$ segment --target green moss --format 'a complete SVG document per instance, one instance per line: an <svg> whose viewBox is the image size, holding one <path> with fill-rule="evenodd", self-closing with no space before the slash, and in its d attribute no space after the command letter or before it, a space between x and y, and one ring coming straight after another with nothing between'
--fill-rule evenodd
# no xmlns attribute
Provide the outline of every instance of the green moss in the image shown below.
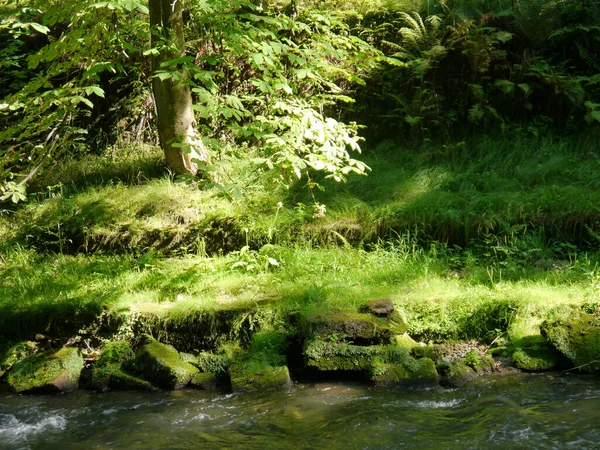
<svg viewBox="0 0 600 450"><path fill-rule="evenodd" d="M449 363L444 361L438 364L437 368L440 375L440 384L447 387L459 387L474 379L479 375L470 367L460 360L455 360Z"/></svg>
<svg viewBox="0 0 600 450"><path fill-rule="evenodd" d="M419 346L419 344L414 340L406 333L403 334L395 336L395 342L398 346L406 349L410 351L414 348Z"/></svg>
<svg viewBox="0 0 600 450"><path fill-rule="evenodd" d="M78 348L66 347L57 351L51 350L33 355L16 363L8 373L6 379L10 387L17 392L66 392L76 389L78 384L83 365L83 359Z"/></svg>
<svg viewBox="0 0 600 450"><path fill-rule="evenodd" d="M491 356L487 355L481 355L477 350L473 349L468 352L464 357L464 363L468 366L472 368L477 374L480 374L493 371L495 367L495 362Z"/></svg>
<svg viewBox="0 0 600 450"><path fill-rule="evenodd" d="M442 350L439 345L428 345L426 346L416 346L411 349L411 354L414 358L418 359L423 358L428 358L436 362L441 361L443 354Z"/></svg>
<svg viewBox="0 0 600 450"><path fill-rule="evenodd" d="M198 373L198 369L192 365L181 360L177 351L172 347L155 341L143 346L136 356L134 363L135 371L143 378L165 389L179 389L187 385L194 375Z"/></svg>
<svg viewBox="0 0 600 450"><path fill-rule="evenodd" d="M214 354L209 352L202 352L197 356L195 365L199 368L201 372L206 373L212 373L219 378L224 378L228 375L229 365L229 358L225 355Z"/></svg>
<svg viewBox="0 0 600 450"><path fill-rule="evenodd" d="M190 386L205 390L213 390L217 388L218 382L218 378L212 373L198 373L194 376L190 382Z"/></svg>
<svg viewBox="0 0 600 450"><path fill-rule="evenodd" d="M314 367L321 371L334 371L338 370L353 371L369 370L373 365L374 358L383 356L383 348L374 346L366 347L342 343L327 342L319 340L313 340L307 344L304 351L306 360L307 367Z"/></svg>
<svg viewBox="0 0 600 450"><path fill-rule="evenodd" d="M277 389L285 389L291 387L291 381L289 371L287 366L273 366L261 360L254 359L231 362L230 371L231 385L234 392L259 391Z"/></svg>
<svg viewBox="0 0 600 450"><path fill-rule="evenodd" d="M7 347L4 351L0 352L0 379L11 369L14 364L34 353L37 347L37 343L26 341L11 345L7 345Z"/></svg>
<svg viewBox="0 0 600 450"><path fill-rule="evenodd" d="M512 362L514 366L522 370L534 372L550 370L558 368L560 364L560 355L553 349L547 347L545 348L536 349L528 348L520 348L515 350L512 355Z"/></svg>
<svg viewBox="0 0 600 450"><path fill-rule="evenodd" d="M434 386L438 384L439 378L434 362L428 358L421 359L412 361L408 364L390 363L384 363L376 365L373 370L372 380L378 385L405 385Z"/></svg>
<svg viewBox="0 0 600 450"><path fill-rule="evenodd" d="M400 321L399 316L393 319L386 317L377 317L371 314L351 313L339 313L335 314L327 314L312 316L307 319L308 327L308 335L327 340L340 342L345 341L366 341L373 344L389 343L395 335L404 333L407 329Z"/></svg>
<svg viewBox="0 0 600 450"><path fill-rule="evenodd" d="M574 308L567 312L561 311L562 315L557 318L545 321L540 327L542 335L562 354L570 360L574 366L579 368L584 371L596 371L600 370L600 319L592 315L585 313Z"/></svg>

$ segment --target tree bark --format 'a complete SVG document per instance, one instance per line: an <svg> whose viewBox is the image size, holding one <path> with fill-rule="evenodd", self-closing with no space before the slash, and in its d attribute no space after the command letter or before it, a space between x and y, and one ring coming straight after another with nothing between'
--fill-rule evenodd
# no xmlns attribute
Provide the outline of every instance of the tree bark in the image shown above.
<svg viewBox="0 0 600 450"><path fill-rule="evenodd" d="M157 116L157 123L161 146L164 152L167 166L177 174L189 174L196 175L198 171L197 165L193 160L207 161L207 153L196 133L195 126L195 121L190 90L184 83L187 74L183 73L180 81L172 78L162 80L157 77L153 78L153 91ZM162 48L157 55L152 56L152 68L153 72L161 68L161 63L183 55L185 51L184 29L182 13L182 0L149 0L150 22L152 33L152 47L154 48L162 42L170 42L176 51Z"/></svg>

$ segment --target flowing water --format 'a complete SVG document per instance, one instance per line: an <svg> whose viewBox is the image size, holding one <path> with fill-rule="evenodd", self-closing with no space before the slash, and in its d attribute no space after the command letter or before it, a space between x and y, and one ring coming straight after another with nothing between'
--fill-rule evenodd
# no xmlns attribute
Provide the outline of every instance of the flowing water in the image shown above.
<svg viewBox="0 0 600 450"><path fill-rule="evenodd" d="M348 383L297 384L288 393L276 392L257 394L222 394L191 390L152 393L114 392L99 394L83 391L57 396L21 396L0 390L0 449L263 449L486 449L600 449L600 378L557 374L484 377L456 390L380 388Z"/></svg>

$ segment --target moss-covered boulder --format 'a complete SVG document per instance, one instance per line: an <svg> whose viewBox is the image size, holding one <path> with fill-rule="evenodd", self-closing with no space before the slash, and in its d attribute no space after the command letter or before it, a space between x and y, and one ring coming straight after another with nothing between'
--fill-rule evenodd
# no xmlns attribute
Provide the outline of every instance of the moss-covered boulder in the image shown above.
<svg viewBox="0 0 600 450"><path fill-rule="evenodd" d="M338 313L336 314L326 314L311 316L306 319L308 329L306 333L306 337L314 337L318 339L342 342L351 342L363 344L386 344L391 342L394 336L406 332L406 327L400 317L377 317L371 314L351 313Z"/></svg>
<svg viewBox="0 0 600 450"><path fill-rule="evenodd" d="M360 346L344 343L339 343L323 341L318 339L309 342L305 347L304 351L306 364L309 367L313 367L320 371L361 371L371 369L374 363L374 358L382 356L383 352L382 348L378 346Z"/></svg>
<svg viewBox="0 0 600 450"><path fill-rule="evenodd" d="M437 366L438 373L440 374L440 385L447 387L459 387L472 380L478 377L477 372L472 368L466 364L461 359L457 359L450 362L442 361Z"/></svg>
<svg viewBox="0 0 600 450"><path fill-rule="evenodd" d="M252 358L248 359L242 358L242 359L232 362L230 366L230 377L232 390L235 392L247 392L280 389L288 389L291 385L291 380L288 368L284 365L273 365L268 362L258 358Z"/></svg>
<svg viewBox="0 0 600 450"><path fill-rule="evenodd" d="M189 384L192 388L193 387L204 390L215 390L218 385L218 378L212 373L207 372L205 373L197 373L191 380Z"/></svg>
<svg viewBox="0 0 600 450"><path fill-rule="evenodd" d="M127 341L115 341L106 343L101 349L101 353L90 369L84 385L86 388L99 391L104 391L110 388L124 390L151 390L155 389L152 384L127 372L125 368L132 365L134 358L134 353Z"/></svg>
<svg viewBox="0 0 600 450"><path fill-rule="evenodd" d="M7 384L15 391L21 393L53 393L68 392L77 388L84 362L79 349L72 347L68 347L57 350L52 350L32 355L14 364L6 376Z"/></svg>
<svg viewBox="0 0 600 450"><path fill-rule="evenodd" d="M495 369L495 362L493 358L489 355L485 354L481 354L478 350L472 349L464 356L463 361L466 365L473 369L476 373L480 375L486 373L493 372Z"/></svg>
<svg viewBox="0 0 600 450"><path fill-rule="evenodd" d="M193 363L202 373L212 373L219 379L223 379L227 378L229 370L229 359L226 355L220 354L216 354L209 352L200 352L197 356L195 362Z"/></svg>
<svg viewBox="0 0 600 450"><path fill-rule="evenodd" d="M141 348L138 352L133 363L133 367L136 373L146 380L164 389L180 389L186 386L190 381L199 371L195 366L181 360L176 349L171 346L162 344L156 341L152 341Z"/></svg>
<svg viewBox="0 0 600 450"><path fill-rule="evenodd" d="M551 370L559 368L563 365L564 357L555 349L550 344L543 336L538 335L524 337L520 343L520 348L515 349L511 357L514 367L527 371L534 372Z"/></svg>
<svg viewBox="0 0 600 450"><path fill-rule="evenodd" d="M411 356L417 359L423 358L427 358L437 362L441 361L443 354L442 350L439 345L422 345L424 346L418 345L420 346L413 347L410 352Z"/></svg>
<svg viewBox="0 0 600 450"><path fill-rule="evenodd" d="M540 327L542 335L563 355L570 360L573 365L583 371L589 372L600 371L600 318L574 308L569 311L563 311L563 314L556 318L544 322Z"/></svg>
<svg viewBox="0 0 600 450"><path fill-rule="evenodd" d="M375 365L372 371L372 379L376 385L382 386L395 385L426 386L436 386L439 382L439 376L434 363L431 359L427 358L416 359L412 358L408 358L401 363L384 363Z"/></svg>
<svg viewBox="0 0 600 450"><path fill-rule="evenodd" d="M18 343L6 345L0 352L0 379L19 361L29 356L35 352L37 348L37 344L35 342L26 341Z"/></svg>
<svg viewBox="0 0 600 450"><path fill-rule="evenodd" d="M258 391L276 389L288 389L291 385L291 380L285 356L288 346L288 340L285 334L272 331L264 331L253 335L250 348L246 351L239 349L230 354L229 372L232 390L236 392L245 391Z"/></svg>
<svg viewBox="0 0 600 450"><path fill-rule="evenodd" d="M410 351L414 348L419 347L419 344L406 333L402 333L404 334L396 335L394 339L394 343L398 346L402 348L404 348Z"/></svg>

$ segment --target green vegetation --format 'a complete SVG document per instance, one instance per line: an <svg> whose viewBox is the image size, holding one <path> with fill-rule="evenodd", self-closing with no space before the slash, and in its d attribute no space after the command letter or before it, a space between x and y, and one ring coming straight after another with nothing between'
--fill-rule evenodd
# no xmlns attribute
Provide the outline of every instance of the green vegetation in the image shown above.
<svg viewBox="0 0 600 450"><path fill-rule="evenodd" d="M325 370L361 370L378 384L402 384L408 379L457 385L493 367L493 361L475 351L460 361L443 361L441 347L423 344L478 340L527 371L563 366L555 347L574 365L596 368L600 277L600 61L594 51L600 38L600 11L593 1L512 0L276 2L186 1L182 34L174 44L167 29L150 29L147 3L129 0L45 2L29 0L23 9L10 0L0 7L0 39L8 44L0 50L0 146L0 349L2 377L14 362L49 336L48 347L74 343L97 361L88 381L94 387L180 388L189 382L206 390L230 380L236 391L289 385L289 353L303 349L308 365ZM192 130L167 141L154 124L156 89L163 83L177 85L188 98ZM184 170L172 163L172 154L186 159ZM584 330L567 329L572 317ZM164 117L165 109L156 101L156 115ZM549 340L531 343L542 332ZM207 158L192 158L202 150Z"/></svg>

